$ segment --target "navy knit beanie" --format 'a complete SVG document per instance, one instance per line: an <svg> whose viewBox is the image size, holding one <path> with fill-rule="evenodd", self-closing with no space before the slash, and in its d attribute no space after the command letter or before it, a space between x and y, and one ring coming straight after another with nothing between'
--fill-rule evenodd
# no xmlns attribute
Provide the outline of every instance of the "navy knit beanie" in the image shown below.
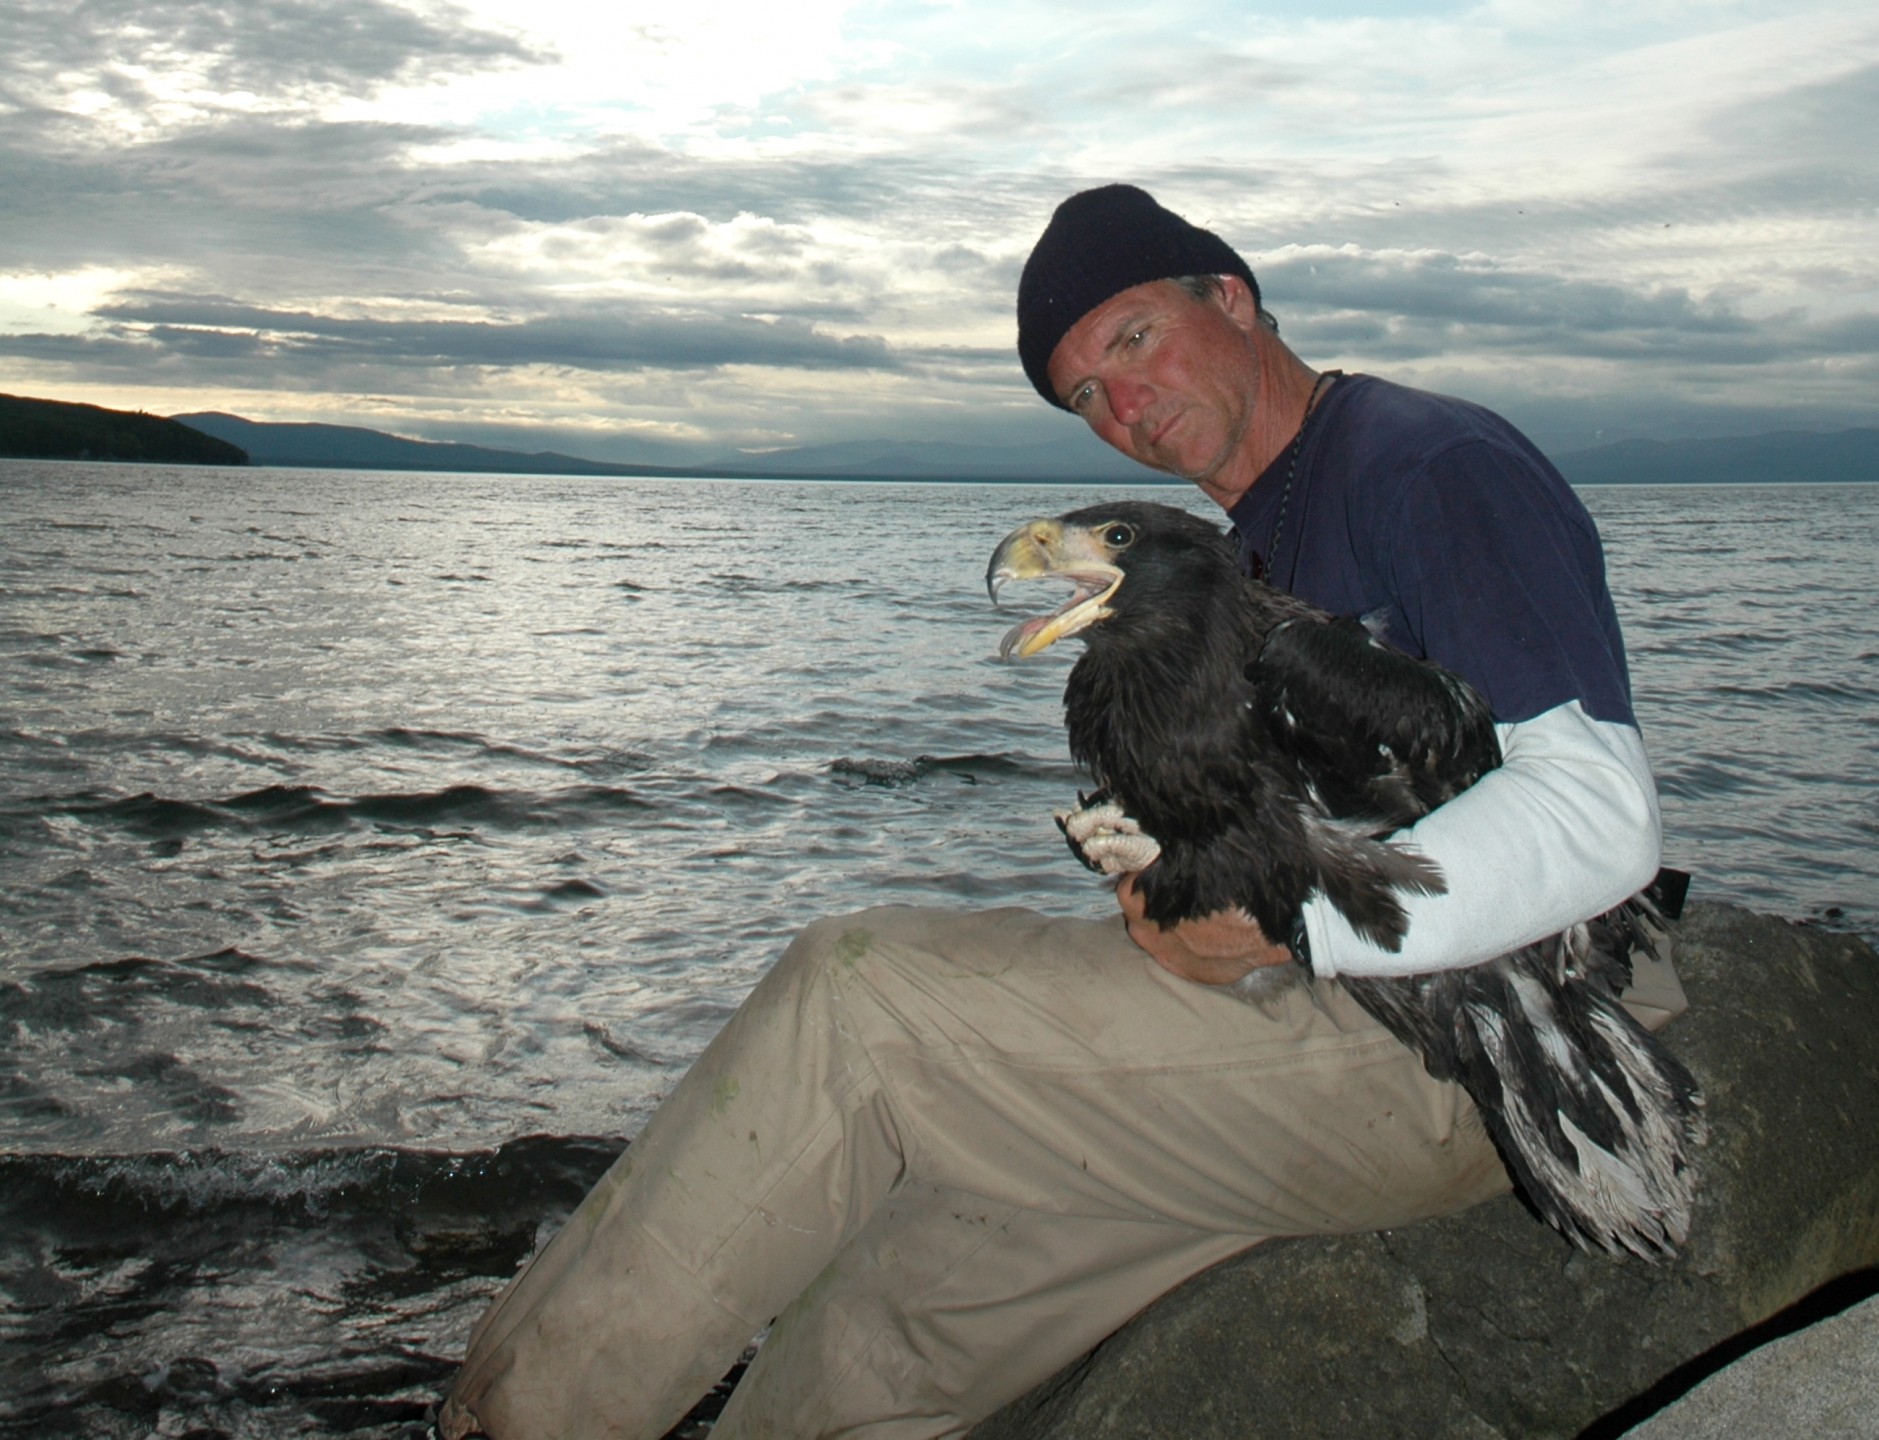
<svg viewBox="0 0 1879 1440"><path fill-rule="evenodd" d="M1087 313L1118 293L1149 281L1197 275L1235 275L1247 282L1257 305L1259 289L1248 264L1216 234L1195 226L1158 204L1148 193L1132 185L1114 184L1080 192L1061 203L1024 267L1017 297L1018 349L1025 373L1039 393L1053 404L1067 409L1051 390L1047 372L1050 357L1066 333Z"/></svg>

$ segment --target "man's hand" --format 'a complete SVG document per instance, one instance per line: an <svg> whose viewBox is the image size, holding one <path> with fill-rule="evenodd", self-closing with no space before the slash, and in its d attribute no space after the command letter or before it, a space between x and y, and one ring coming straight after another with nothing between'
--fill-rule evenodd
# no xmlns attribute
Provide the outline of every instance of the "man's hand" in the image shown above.
<svg viewBox="0 0 1879 1440"><path fill-rule="evenodd" d="M1123 874L1116 887L1116 896L1125 917L1130 938L1166 970L1183 979L1209 985L1230 985L1257 968L1287 963L1293 958L1287 947L1270 943L1257 923L1243 911L1223 911L1175 924L1166 930L1143 915L1144 903L1135 887L1133 874Z"/></svg>

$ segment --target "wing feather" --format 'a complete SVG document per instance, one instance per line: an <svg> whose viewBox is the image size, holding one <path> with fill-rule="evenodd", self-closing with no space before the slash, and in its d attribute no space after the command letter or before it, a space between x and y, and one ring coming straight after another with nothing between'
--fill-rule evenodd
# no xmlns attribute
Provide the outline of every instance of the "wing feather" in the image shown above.
<svg viewBox="0 0 1879 1440"><path fill-rule="evenodd" d="M1380 828L1393 829L1411 822L1462 791L1500 763L1499 745L1488 706L1470 686L1435 664L1405 655L1374 637L1354 618L1294 618L1274 628L1246 672L1270 743L1294 760L1331 815L1376 819Z"/></svg>

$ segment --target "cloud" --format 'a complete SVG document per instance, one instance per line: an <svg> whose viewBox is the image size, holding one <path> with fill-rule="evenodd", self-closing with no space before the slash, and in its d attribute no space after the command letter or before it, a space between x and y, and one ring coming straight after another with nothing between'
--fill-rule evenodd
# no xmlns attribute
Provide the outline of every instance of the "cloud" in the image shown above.
<svg viewBox="0 0 1879 1440"><path fill-rule="evenodd" d="M1022 258L1058 200L1082 185L1131 178L1243 250L1302 354L1479 394L1527 414L1633 403L1658 429L1752 400L1815 415L1869 414L1874 316L1879 69L1863 61L1879 28L1855 7L1742 0L1642 14L1607 6L1505 3L1418 14L1342 0L1326 9L1172 2L1151 15L1074 6L816 2L799 16L655 0L604 15L577 0L467 0L460 6L387 0L14 0L0 66L0 387L137 404L161 389L177 409L263 407L257 418L343 418L364 408L381 428L568 425L745 445L890 433L1028 432L1047 419L1011 359L1011 300Z"/></svg>
<svg viewBox="0 0 1879 1440"><path fill-rule="evenodd" d="M1577 279L1505 265L1483 255L1461 256L1437 252L1368 251L1348 247L1295 247L1265 262L1260 279L1276 310L1288 302L1323 311L1375 316L1381 324L1411 324L1428 332L1449 333L1465 328L1478 343L1555 347L1598 354L1625 336L1627 348L1650 337L1712 349L1721 341L1734 346L1753 343L1758 327L1725 304L1699 301L1683 290L1645 290L1605 281Z"/></svg>
<svg viewBox="0 0 1879 1440"><path fill-rule="evenodd" d="M1570 279L1492 263L1482 257L1300 250L1262 268L1262 284L1291 344L1313 364L1363 370L1479 401L1506 414L1548 448L1572 449L1627 435L1730 435L1785 428L1834 428L1875 423L1871 397L1879 383L1879 314L1870 308L1843 315L1816 315L1802 308L1756 317L1724 298L1698 298L1683 290Z"/></svg>
<svg viewBox="0 0 1879 1440"><path fill-rule="evenodd" d="M360 96L402 80L470 72L499 65L544 63L553 57L540 47L476 23L463 9L450 4L398 5L385 0L43 0L8 0L8 43L0 52L0 96L22 108L117 116L141 124L154 114L216 108L290 108L336 92Z"/></svg>
<svg viewBox="0 0 1879 1440"><path fill-rule="evenodd" d="M617 305L586 307L509 323L439 320L390 321L271 310L214 297L135 296L99 307L96 314L108 324L98 337L26 335L0 338L0 353L74 359L87 355L121 364L165 364L180 360L265 362L271 366L321 371L339 364L426 368L551 366L590 371L715 369L733 365L811 370L897 370L905 367L878 335L832 335L801 320Z"/></svg>
<svg viewBox="0 0 1879 1440"><path fill-rule="evenodd" d="M403 157L430 133L408 127L312 122L284 125L245 116L120 149L61 155L22 145L0 147L0 186L8 195L8 223L0 228L0 272L60 273L95 266L142 273L141 283L243 288L260 297L369 294L420 288L453 260L460 247L412 220L408 201L416 182Z"/></svg>
<svg viewBox="0 0 1879 1440"><path fill-rule="evenodd" d="M1869 128L1879 105L1879 63L1868 63L1780 89L1778 93L1753 96L1725 106L1704 129L1707 140L1726 149L1740 161L1750 161L1784 173L1830 171L1847 164L1868 172L1874 163ZM1857 196L1847 195L1848 203L1859 203ZM1698 158L1686 150L1685 160Z"/></svg>

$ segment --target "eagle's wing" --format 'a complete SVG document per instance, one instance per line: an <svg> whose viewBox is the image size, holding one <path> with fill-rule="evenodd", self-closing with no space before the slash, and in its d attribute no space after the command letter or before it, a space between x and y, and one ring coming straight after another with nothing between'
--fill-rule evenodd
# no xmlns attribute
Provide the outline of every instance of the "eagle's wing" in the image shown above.
<svg viewBox="0 0 1879 1440"><path fill-rule="evenodd" d="M1432 663L1411 658L1377 640L1354 618L1288 620L1272 630L1246 674L1255 690L1255 708L1273 744L1294 760L1330 815L1374 820L1384 829L1406 825L1458 793L1501 762L1491 712L1469 685Z"/></svg>

